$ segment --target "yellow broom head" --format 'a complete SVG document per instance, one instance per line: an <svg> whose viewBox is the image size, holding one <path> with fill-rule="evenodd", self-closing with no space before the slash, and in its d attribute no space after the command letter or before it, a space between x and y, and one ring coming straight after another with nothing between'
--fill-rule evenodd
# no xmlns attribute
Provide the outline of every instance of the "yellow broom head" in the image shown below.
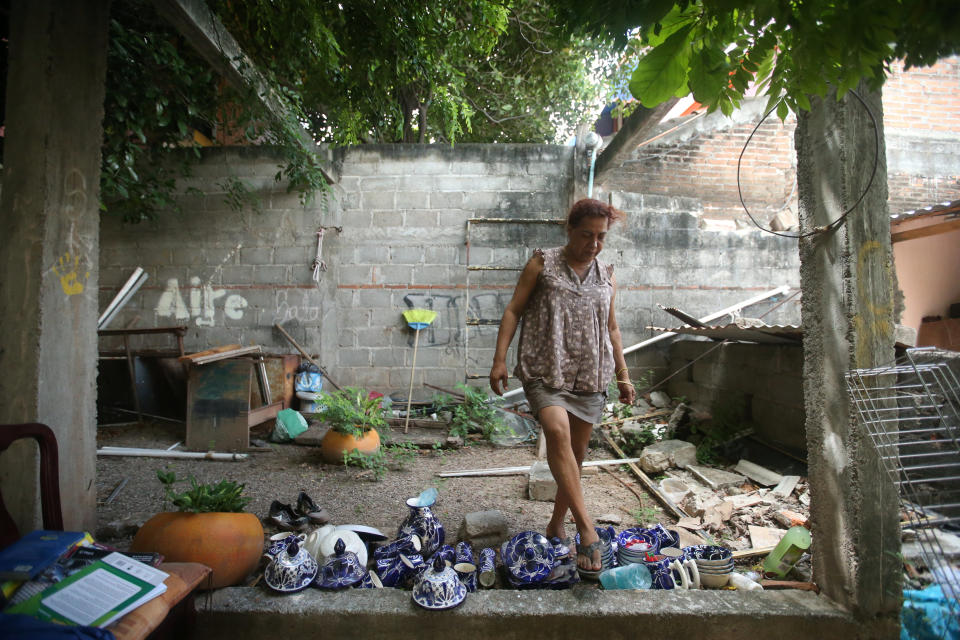
<svg viewBox="0 0 960 640"><path fill-rule="evenodd" d="M435 311L423 309L411 309L403 312L404 319L408 324L408 326L418 331L430 325L437 315Z"/></svg>

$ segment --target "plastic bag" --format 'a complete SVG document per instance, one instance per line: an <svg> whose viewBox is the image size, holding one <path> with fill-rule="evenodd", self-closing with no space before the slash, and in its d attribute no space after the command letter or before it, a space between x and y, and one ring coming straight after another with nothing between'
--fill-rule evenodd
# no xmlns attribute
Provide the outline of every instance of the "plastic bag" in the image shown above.
<svg viewBox="0 0 960 640"><path fill-rule="evenodd" d="M282 409L277 415L275 423L275 427L270 439L274 442L289 442L301 434L309 428L304 417L298 412L292 409Z"/></svg>

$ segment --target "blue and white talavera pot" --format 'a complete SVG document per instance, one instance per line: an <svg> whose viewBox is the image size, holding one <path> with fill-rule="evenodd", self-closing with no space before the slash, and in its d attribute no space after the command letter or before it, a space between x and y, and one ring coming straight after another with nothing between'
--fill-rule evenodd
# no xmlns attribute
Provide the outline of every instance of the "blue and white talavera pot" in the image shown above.
<svg viewBox="0 0 960 640"><path fill-rule="evenodd" d="M407 517L398 529L397 538L413 535L419 536L421 543L421 556L430 557L444 543L445 535L444 528L429 506L420 506L420 498L411 498L406 501L410 511Z"/></svg>
<svg viewBox="0 0 960 640"><path fill-rule="evenodd" d="M355 553L346 550L346 546L343 540L338 538L335 544L335 554L320 568L315 581L315 586L325 589L340 589L352 586L363 580L366 570Z"/></svg>
<svg viewBox="0 0 960 640"><path fill-rule="evenodd" d="M267 585L272 589L279 592L290 593L301 591L310 585L317 576L319 568L317 561L299 544L301 540L297 539L288 543L285 549L272 558L265 568L264 579Z"/></svg>
<svg viewBox="0 0 960 640"><path fill-rule="evenodd" d="M527 531L518 534L503 543L501 550L501 558L513 581L525 584L537 583L543 581L551 572L554 566L554 551L553 546L545 536L533 531Z"/></svg>
<svg viewBox="0 0 960 640"><path fill-rule="evenodd" d="M467 594L467 588L461 581L456 572L452 567L446 565L442 558L437 557L430 568L423 573L413 588L412 598L415 603L424 608L435 610L449 609L455 607L463 602Z"/></svg>

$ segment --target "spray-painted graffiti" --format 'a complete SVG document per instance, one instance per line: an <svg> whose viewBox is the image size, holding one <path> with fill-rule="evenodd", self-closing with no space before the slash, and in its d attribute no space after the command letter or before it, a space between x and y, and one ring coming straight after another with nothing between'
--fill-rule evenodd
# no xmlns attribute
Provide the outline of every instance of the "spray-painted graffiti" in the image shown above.
<svg viewBox="0 0 960 640"><path fill-rule="evenodd" d="M69 296L83 293L86 282L90 275L90 271L80 265L86 264L86 259L78 255L73 255L68 251L59 257L57 265L52 266L52 270L59 278L61 286L65 294Z"/></svg>
<svg viewBox="0 0 960 640"><path fill-rule="evenodd" d="M469 318L486 321L499 321L513 293L491 292L486 292L471 296L469 304ZM479 335L497 334L499 326L491 325L482 325L476 328Z"/></svg>
<svg viewBox="0 0 960 640"><path fill-rule="evenodd" d="M177 278L168 279L166 288L161 295L155 309L158 316L171 317L182 322L194 318L197 326L215 327L215 302L226 295L222 307L224 315L228 318L237 320L242 318L248 303L246 299L238 294L228 294L224 289L215 289L210 282L203 283L199 277L192 277L188 289L188 304L180 290Z"/></svg>
<svg viewBox="0 0 960 640"><path fill-rule="evenodd" d="M419 343L421 347L440 347L451 353L459 352L461 335L459 309L459 297L443 294L410 293L404 297L404 303L410 308L435 310L439 315L428 327L420 331ZM408 341L412 348L414 337L412 332Z"/></svg>
<svg viewBox="0 0 960 640"><path fill-rule="evenodd" d="M316 323L320 321L322 309L316 299L319 295L313 290L304 291L294 290L278 290L275 297L276 307L274 322L282 325L288 321L293 320L305 323Z"/></svg>

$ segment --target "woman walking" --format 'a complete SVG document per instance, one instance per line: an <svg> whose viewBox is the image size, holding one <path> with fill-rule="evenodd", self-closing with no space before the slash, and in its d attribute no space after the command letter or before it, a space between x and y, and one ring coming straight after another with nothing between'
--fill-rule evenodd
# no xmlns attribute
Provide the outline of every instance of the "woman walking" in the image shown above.
<svg viewBox="0 0 960 640"><path fill-rule="evenodd" d="M621 402L633 404L635 393L623 355L621 335L614 314L616 284L611 267L598 259L610 225L625 218L622 212L596 199L581 199L570 208L566 222L567 245L547 250L537 249L522 272L501 320L489 383L494 392L501 396L507 387L506 353L522 318L515 376L521 381L527 399L542 428L547 445L547 461L558 487L552 516L546 528L546 536L566 539L564 521L567 511L571 511L581 540L577 547L577 568L589 572L601 570L600 540L585 505L579 473L588 445L593 425L601 420L610 379L616 377Z"/></svg>

